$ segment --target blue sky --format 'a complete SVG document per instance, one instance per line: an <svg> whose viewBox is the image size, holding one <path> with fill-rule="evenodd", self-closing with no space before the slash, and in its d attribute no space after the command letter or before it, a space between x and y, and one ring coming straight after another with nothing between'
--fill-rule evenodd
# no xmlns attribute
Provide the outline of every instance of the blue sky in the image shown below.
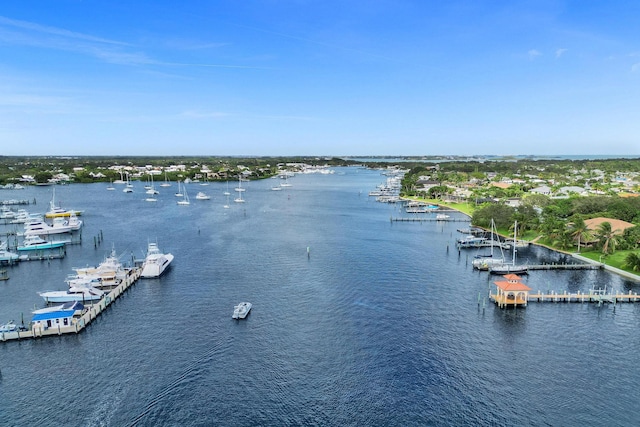
<svg viewBox="0 0 640 427"><path fill-rule="evenodd" d="M137 1L25 0L2 3L0 16L0 155L319 155L640 154L640 1L512 1L350 0Z"/></svg>

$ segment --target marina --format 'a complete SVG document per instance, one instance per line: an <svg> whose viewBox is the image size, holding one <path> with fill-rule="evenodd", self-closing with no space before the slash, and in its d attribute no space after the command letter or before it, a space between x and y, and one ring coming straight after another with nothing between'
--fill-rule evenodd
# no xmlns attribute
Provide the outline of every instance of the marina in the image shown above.
<svg viewBox="0 0 640 427"><path fill-rule="evenodd" d="M6 266L10 279L0 284L0 324L22 326L32 313L37 323L59 315L61 325L80 314L94 318L79 332L58 333L56 325L43 331L20 331L20 336L0 343L3 347L2 388L7 397L0 415L1 425L182 425L187 414L204 425L228 425L240 421L264 425L558 425L636 425L639 418L632 410L639 373L625 368L635 362L640 303L587 303L590 290L632 297L640 291L639 282L601 269L566 269L530 270L524 281L531 295L544 295L544 303L531 300L525 309L502 309L488 299L498 278L472 269L473 251L454 251L458 222L391 223L401 206L376 202L365 194L380 181L380 171L342 167L335 173L290 176L294 185L285 191L272 191L273 180L251 181L245 203L224 207L226 183L211 182L206 191L213 196L209 202L178 206L172 190L160 188L156 204L145 203L141 182L134 182L134 196L99 185L76 184L58 188L57 195L67 205L83 211L84 235L105 237L67 246L64 258ZM150 240L177 257L161 277L138 280L103 309L104 303L54 309L51 315L38 292L66 287L70 274L90 273L116 249L132 270L145 255ZM530 266L587 262L534 245L518 250L518 259ZM77 395L80 377L84 399L73 401L74 411L60 411L60 396ZM232 320L232 309L240 301L252 301L251 313L242 320ZM545 295L584 295L585 303L551 303ZM51 188L25 188L25 198L47 199ZM526 405L514 406L503 397L514 390ZM579 409L567 416L566 407L548 404L560 401ZM488 301L484 308L478 305L478 294ZM193 184L186 184L191 195L197 193ZM406 302L411 302L410 320Z"/></svg>
<svg viewBox="0 0 640 427"><path fill-rule="evenodd" d="M101 298L95 304L87 305L85 311L77 318L73 318L66 326L59 323L47 326L45 325L33 327L29 330L17 330L10 332L0 332L0 340L5 341L18 340L30 338L38 338L66 334L78 334L84 329L124 293L129 287L133 285L140 276L140 268L129 269L124 279L119 285Z"/></svg>

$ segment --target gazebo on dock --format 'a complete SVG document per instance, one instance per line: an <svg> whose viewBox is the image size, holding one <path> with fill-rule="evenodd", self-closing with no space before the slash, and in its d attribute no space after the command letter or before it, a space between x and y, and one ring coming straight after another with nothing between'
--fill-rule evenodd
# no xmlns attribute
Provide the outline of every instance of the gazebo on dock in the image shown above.
<svg viewBox="0 0 640 427"><path fill-rule="evenodd" d="M528 295L531 288L521 282L522 278L514 274L508 274L503 276L505 280L495 282L497 293L490 296L500 308L504 308L508 306L527 305Z"/></svg>

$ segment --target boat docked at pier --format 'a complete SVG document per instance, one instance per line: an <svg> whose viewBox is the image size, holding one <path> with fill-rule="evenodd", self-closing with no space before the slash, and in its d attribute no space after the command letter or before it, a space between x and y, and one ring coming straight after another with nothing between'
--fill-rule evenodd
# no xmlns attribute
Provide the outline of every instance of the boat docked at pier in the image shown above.
<svg viewBox="0 0 640 427"><path fill-rule="evenodd" d="M110 288L119 285L126 276L128 272L120 262L114 248L106 259L95 267L74 268L75 274L66 279L70 286L79 283L92 283L92 286L100 288Z"/></svg>
<svg viewBox="0 0 640 427"><path fill-rule="evenodd" d="M249 302L242 302L235 306L234 305L234 310L232 316L233 319L245 319L252 307L252 304Z"/></svg>
<svg viewBox="0 0 640 427"><path fill-rule="evenodd" d="M61 303L77 301L84 302L91 302L98 301L104 297L105 292L92 286L80 285L82 286L74 286L65 291L52 291L40 292L39 295L48 303Z"/></svg>
<svg viewBox="0 0 640 427"><path fill-rule="evenodd" d="M142 265L141 278L155 278L161 276L169 267L174 258L174 256L170 253L165 254L161 252L156 243L152 242L148 244L147 253Z"/></svg>
<svg viewBox="0 0 640 427"><path fill-rule="evenodd" d="M488 267L489 272L492 274L502 275L511 274L528 274L528 266L523 264L516 264L517 253L517 249L515 243L517 241L516 237L517 231L517 221L515 221L514 226L514 236L513 240L514 244L512 250L512 260L510 263L508 262L497 263Z"/></svg>
<svg viewBox="0 0 640 427"><path fill-rule="evenodd" d="M81 215L83 211L75 210L69 210L65 209L55 204L55 186L53 190L53 195L50 204L50 209L45 213L45 217L47 218L64 217L68 217L73 214L77 216Z"/></svg>
<svg viewBox="0 0 640 427"><path fill-rule="evenodd" d="M26 251L37 250L52 249L59 248L64 246L66 242L64 241L48 241L44 239L37 235L26 235L22 245L17 246L17 251Z"/></svg>
<svg viewBox="0 0 640 427"><path fill-rule="evenodd" d="M6 242L2 244L0 244L0 263L12 263L18 260L19 256L17 253L9 251L7 248Z"/></svg>
<svg viewBox="0 0 640 427"><path fill-rule="evenodd" d="M64 217L55 217L51 226L42 219L32 219L24 224L24 235L27 236L31 235L42 236L57 234L69 233L72 231L72 227L68 223Z"/></svg>

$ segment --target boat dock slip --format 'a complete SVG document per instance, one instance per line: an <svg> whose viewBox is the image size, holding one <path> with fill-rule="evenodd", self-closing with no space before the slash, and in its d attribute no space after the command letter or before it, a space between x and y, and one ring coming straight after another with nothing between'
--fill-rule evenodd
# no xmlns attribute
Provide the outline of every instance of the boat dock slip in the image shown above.
<svg viewBox="0 0 640 427"><path fill-rule="evenodd" d="M0 333L0 340L4 341L17 340L28 338L36 338L73 333L77 334L87 326L125 291L139 279L141 271L140 268L127 269L127 274L119 285L112 290L98 302L92 305L87 306L81 316L73 319L70 325L66 326L58 324L48 327L35 327L26 331L20 331Z"/></svg>
<svg viewBox="0 0 640 427"><path fill-rule="evenodd" d="M418 216L414 217L391 217L391 222L470 222L470 218L452 218L450 217L443 219L431 217L421 217Z"/></svg>

